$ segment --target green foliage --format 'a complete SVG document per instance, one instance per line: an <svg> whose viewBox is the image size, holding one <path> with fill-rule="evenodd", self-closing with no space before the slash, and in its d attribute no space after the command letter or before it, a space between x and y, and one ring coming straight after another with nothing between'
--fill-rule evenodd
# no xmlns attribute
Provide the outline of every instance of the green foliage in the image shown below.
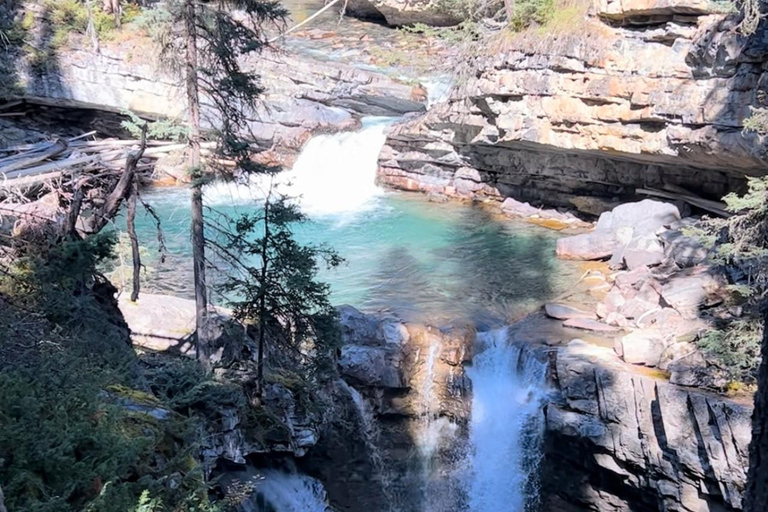
<svg viewBox="0 0 768 512"><path fill-rule="evenodd" d="M202 470L195 460L201 443L200 430L194 417L170 415L161 421L144 410L170 407L140 388L145 384L120 316L113 308L112 290L96 275L95 266L111 254L112 235L106 234L84 240L59 242L51 246L37 245L20 253L0 275L0 394L0 481L9 510L24 512L124 512L132 510L210 510L207 487ZM166 485L172 477L176 485Z"/></svg>
<svg viewBox="0 0 768 512"><path fill-rule="evenodd" d="M127 130L134 137L139 139L142 135L142 128L146 123L147 129L147 135L148 139L184 141L188 138L189 131L188 127L171 119L165 119L149 122L146 121L130 110L123 110L122 113L129 118L121 122L121 126Z"/></svg>
<svg viewBox="0 0 768 512"><path fill-rule="evenodd" d="M745 317L719 323L719 330L710 332L700 341L702 348L721 362L736 379L747 380L752 379L759 363L759 347L762 337L761 311L768 293L768 178L749 178L747 194L730 194L725 197L726 209L734 215L726 219L706 219L700 227L687 231L697 236L707 248L714 248L713 261L722 267L729 279L733 300L743 307Z"/></svg>
<svg viewBox="0 0 768 512"><path fill-rule="evenodd" d="M768 108L753 108L751 110L751 114L748 118L744 120L744 132L754 132L763 135L768 134Z"/></svg>
<svg viewBox="0 0 768 512"><path fill-rule="evenodd" d="M515 31L520 31L532 25L540 26L544 26L552 19L556 12L556 4L555 0L517 0L514 5L514 10L508 21L510 28Z"/></svg>
<svg viewBox="0 0 768 512"><path fill-rule="evenodd" d="M754 382L754 374L760 362L760 354L762 339L762 322L760 318L746 318L733 321L709 331L699 339L698 346L708 355L714 358L724 367L733 381L744 382Z"/></svg>
<svg viewBox="0 0 768 512"><path fill-rule="evenodd" d="M45 0L44 5L47 10L47 15L54 31L51 43L52 47L60 47L67 43L70 34L74 33L84 35L88 29L89 17L84 0ZM94 0L92 9L94 28L101 39L108 38L118 29L114 15L105 13L100 7L99 2ZM139 11L137 7L130 4L124 4L120 21L126 23L135 18Z"/></svg>
<svg viewBox="0 0 768 512"><path fill-rule="evenodd" d="M293 237L293 229L308 219L300 211L295 202L271 187L259 212L252 214L245 214L232 221L231 230L221 230L222 240L217 245L220 253L231 269L220 288L224 295L229 298L237 320L257 323L259 328L264 330L266 338L292 363L314 369L326 363L339 342L336 313L329 300L329 285L317 281L318 262L322 261L329 267L338 266L343 260L333 251L325 247L299 244Z"/></svg>

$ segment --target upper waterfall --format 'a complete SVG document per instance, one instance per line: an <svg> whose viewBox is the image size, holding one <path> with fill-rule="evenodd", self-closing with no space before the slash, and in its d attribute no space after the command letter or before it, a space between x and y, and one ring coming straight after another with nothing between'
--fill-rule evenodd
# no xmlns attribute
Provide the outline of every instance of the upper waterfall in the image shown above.
<svg viewBox="0 0 768 512"><path fill-rule="evenodd" d="M362 120L363 127L360 131L315 136L305 146L292 168L278 175L277 180L282 192L297 198L301 206L302 211L313 217L350 214L370 208L383 192L375 183L379 154L386 138L385 130L393 122L393 118L381 117L369 117ZM237 184L217 182L205 188L206 203L210 205L225 205L240 204L263 199L269 178L262 176L253 176L248 184Z"/></svg>

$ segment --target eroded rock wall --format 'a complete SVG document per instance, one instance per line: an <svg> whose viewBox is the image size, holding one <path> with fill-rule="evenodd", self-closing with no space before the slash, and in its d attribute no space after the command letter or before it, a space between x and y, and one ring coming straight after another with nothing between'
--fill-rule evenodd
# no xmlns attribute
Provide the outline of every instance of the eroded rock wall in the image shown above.
<svg viewBox="0 0 768 512"><path fill-rule="evenodd" d="M255 107L248 129L263 148L294 156L313 134L338 132L358 128L361 116L394 116L425 110L426 92L419 85L406 85L382 75L339 63L323 62L290 52L269 52L243 64L244 68L257 70L265 91ZM142 115L183 119L186 111L185 93L181 80L151 58L154 51L145 40L138 43L118 43L102 48L99 54L75 46L61 48L46 61L32 66L20 59L18 66L18 78L28 101L115 111L130 110ZM203 123L211 122L212 114L203 97Z"/></svg>
<svg viewBox="0 0 768 512"><path fill-rule="evenodd" d="M698 512L730 511L741 510L751 429L751 405L698 390L674 385L652 374L640 372L621 362L611 350L576 340L556 349L534 349L530 357L549 357L554 390L551 402L546 407L545 454L542 497L546 511Z"/></svg>
<svg viewBox="0 0 768 512"><path fill-rule="evenodd" d="M639 187L681 192L680 188L714 200L742 185L745 175L762 175L767 167L765 149L757 135L743 133L743 123L753 105L759 105L767 79L764 62L768 52L768 32L765 20L755 36L743 37L736 30L737 19L713 12L711 4L696 0L598 1L579 29L548 36L539 34L520 35L502 44L495 55L476 59L474 73L453 91L449 101L393 128L380 158L379 182L395 188L464 197L501 199L509 197L558 206L592 205L590 213L599 213L600 207L582 197L605 198L606 208L612 200L634 197Z"/></svg>

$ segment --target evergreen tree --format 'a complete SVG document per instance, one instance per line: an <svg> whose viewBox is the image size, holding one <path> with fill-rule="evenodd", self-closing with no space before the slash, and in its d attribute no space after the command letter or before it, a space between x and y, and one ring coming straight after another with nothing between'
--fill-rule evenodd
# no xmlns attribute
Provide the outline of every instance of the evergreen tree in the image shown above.
<svg viewBox="0 0 768 512"><path fill-rule="evenodd" d="M293 235L293 227L306 221L306 217L292 199L278 191L271 178L268 189L260 210L251 214L244 214L231 221L231 229L220 230L221 242L216 244L231 270L221 287L222 292L229 297L236 319L246 322L256 322L258 326L257 395L261 395L264 380L265 350L270 349L270 354L282 354L282 361L293 363L311 371L326 362L338 345L336 313L329 300L329 285L317 281L318 263L323 262L330 268L337 266L343 261L334 251L326 247L298 244Z"/></svg>
<svg viewBox="0 0 768 512"><path fill-rule="evenodd" d="M170 0L165 7L169 13L166 24L169 33L163 34L162 59L180 72L184 79L188 109L188 165L192 184L191 205L194 282L197 316L198 357L205 366L209 364L209 339L207 326L208 306L208 287L206 282L205 229L202 188L207 181L222 173L229 174L233 168L239 173L247 174L264 172L264 168L253 161L253 155L259 151L248 131L249 122L255 119L253 107L262 91L257 74L243 67L243 62L249 57L262 51L269 44L263 28L268 24L283 25L287 13L278 2L267 0ZM206 162L202 161L200 145L204 128L210 128L210 134L218 143L215 157ZM200 121L204 116L211 126L203 126ZM230 165L217 168L215 162L225 162Z"/></svg>

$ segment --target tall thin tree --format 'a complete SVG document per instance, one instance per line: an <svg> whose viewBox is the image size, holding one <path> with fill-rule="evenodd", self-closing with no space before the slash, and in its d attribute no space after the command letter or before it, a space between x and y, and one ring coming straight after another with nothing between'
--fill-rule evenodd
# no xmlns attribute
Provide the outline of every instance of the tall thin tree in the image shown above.
<svg viewBox="0 0 768 512"><path fill-rule="evenodd" d="M260 151L248 129L256 118L255 107L262 90L251 56L264 50L269 44L265 29L268 24L282 30L287 14L278 2L270 0L171 0L163 7L169 11L168 30L163 36L162 59L183 75L188 109L188 162L192 186L191 197L192 237L198 358L206 368L209 363L210 342L208 324L208 287L206 279L206 245L203 185L215 176L231 175L233 170L242 175L264 172L264 168L253 160L253 155ZM217 141L216 155L204 162L201 156L200 142L204 136ZM215 162L235 162L232 167L216 167Z"/></svg>

